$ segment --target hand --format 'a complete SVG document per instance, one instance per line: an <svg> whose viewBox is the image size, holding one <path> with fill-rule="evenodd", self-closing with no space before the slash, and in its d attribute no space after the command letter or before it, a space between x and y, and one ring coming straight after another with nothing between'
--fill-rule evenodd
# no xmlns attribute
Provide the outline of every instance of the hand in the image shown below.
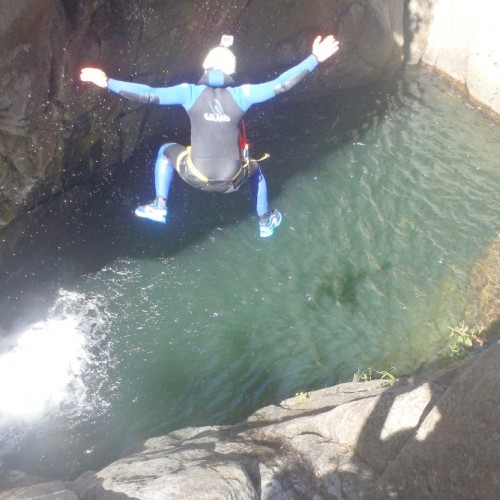
<svg viewBox="0 0 500 500"><path fill-rule="evenodd" d="M80 79L85 82L90 82L102 88L108 88L108 79L106 74L101 70L97 68L87 68L82 68L80 75Z"/></svg>
<svg viewBox="0 0 500 500"><path fill-rule="evenodd" d="M332 36L334 35L330 35L325 38L321 41L321 36L316 37L313 43L312 54L316 57L319 62L323 62L337 52L339 48L339 42Z"/></svg>

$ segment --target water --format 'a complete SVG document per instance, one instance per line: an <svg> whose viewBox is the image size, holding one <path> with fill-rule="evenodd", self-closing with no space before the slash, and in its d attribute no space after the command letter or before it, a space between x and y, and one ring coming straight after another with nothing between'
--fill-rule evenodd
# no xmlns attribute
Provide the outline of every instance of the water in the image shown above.
<svg viewBox="0 0 500 500"><path fill-rule="evenodd" d="M158 143L138 155L138 160L91 189L77 190L39 208L19 223L24 232L4 231L0 327L5 331L0 358L0 451L5 466L51 477L71 478L85 470L100 468L139 441L180 427L231 423L247 417L254 410L298 393L349 380L358 369L396 367L399 374L412 373L434 359L447 342L448 327L460 323L470 296L467 279L470 267L499 232L499 127L429 74L416 69L378 88L353 90L298 106L287 97L254 110L247 123L254 143L268 147L272 157L264 165L273 204L284 213L284 223L271 240L258 239L257 223L245 193L227 196L200 193L178 182L173 191L169 224L164 227L133 218L133 208L150 197L152 178L143 158L152 159Z"/></svg>

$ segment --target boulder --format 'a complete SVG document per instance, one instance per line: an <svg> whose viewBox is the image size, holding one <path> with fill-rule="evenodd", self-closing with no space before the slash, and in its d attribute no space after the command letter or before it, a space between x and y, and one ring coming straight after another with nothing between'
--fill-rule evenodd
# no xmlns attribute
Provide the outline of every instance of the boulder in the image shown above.
<svg viewBox="0 0 500 500"><path fill-rule="evenodd" d="M500 487L500 418L499 414L500 400L498 365L500 358L500 343L493 347L457 375L443 396L422 421L414 435L405 443L396 459L388 467L376 484L376 488L367 494L365 498L376 499L396 498L491 499L498 498Z"/></svg>

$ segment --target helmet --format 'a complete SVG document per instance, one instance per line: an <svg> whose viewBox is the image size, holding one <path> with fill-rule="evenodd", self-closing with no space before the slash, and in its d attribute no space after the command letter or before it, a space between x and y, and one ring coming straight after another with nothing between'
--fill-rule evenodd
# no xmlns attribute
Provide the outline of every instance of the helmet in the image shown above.
<svg viewBox="0 0 500 500"><path fill-rule="evenodd" d="M210 69L220 70L228 75L235 73L236 65L236 59L232 51L226 47L220 46L210 50L203 63L203 67L205 70Z"/></svg>

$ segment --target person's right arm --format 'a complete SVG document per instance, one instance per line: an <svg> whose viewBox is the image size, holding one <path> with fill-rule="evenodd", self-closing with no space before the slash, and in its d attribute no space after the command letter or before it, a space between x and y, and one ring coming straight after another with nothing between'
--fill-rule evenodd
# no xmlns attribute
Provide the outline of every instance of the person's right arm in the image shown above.
<svg viewBox="0 0 500 500"><path fill-rule="evenodd" d="M156 88L141 84L121 81L109 78L103 71L97 68L83 68L80 75L81 80L90 82L102 88L107 88L112 91L132 100L144 103L175 105L185 105L189 102L192 90L192 86L188 84L182 84L170 87Z"/></svg>

